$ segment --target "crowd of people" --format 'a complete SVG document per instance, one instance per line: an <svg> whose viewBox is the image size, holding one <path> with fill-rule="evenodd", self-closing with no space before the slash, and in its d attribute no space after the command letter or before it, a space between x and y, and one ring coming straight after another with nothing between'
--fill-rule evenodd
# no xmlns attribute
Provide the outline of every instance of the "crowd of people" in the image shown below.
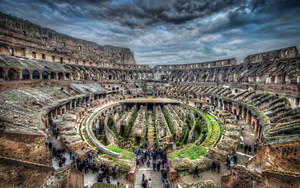
<svg viewBox="0 0 300 188"><path fill-rule="evenodd" d="M229 168L235 165L237 165L238 161L237 155L236 154L234 150L228 155L227 156L225 164L228 170L229 169L231 169Z"/></svg>
<svg viewBox="0 0 300 188"><path fill-rule="evenodd" d="M161 180L164 185L165 188L169 188L171 187L169 182L167 176L169 169L169 162L167 156L166 150L162 148L158 148L156 149L150 150L150 149L142 151L143 150L138 150L136 154L136 164L137 168L140 167L144 166L146 164L148 168L151 168L151 162L153 171L158 172L160 172L161 176ZM142 176L142 187L145 188L152 188L152 182L151 178L146 178L144 173Z"/></svg>
<svg viewBox="0 0 300 188"><path fill-rule="evenodd" d="M79 157L77 157L75 153L70 150L68 151L68 155L65 148L59 149L55 147L53 143L48 140L45 145L50 149L51 155L58 163L58 167L62 167L66 165L67 159L68 156L69 158L70 164L75 168L76 168L81 172L85 174L87 174L90 172L94 173L98 173L97 180L97 182L101 182L110 184L111 182L110 176L111 178L111 175L113 179L117 179L117 174L118 168L119 167L115 166L110 169L107 165L103 164L100 165L100 167L97 166L94 159L97 154L91 151L88 152L86 158L82 159ZM59 140L59 130L56 126L56 124L52 121L50 121L49 126L49 136L54 135L52 136Z"/></svg>

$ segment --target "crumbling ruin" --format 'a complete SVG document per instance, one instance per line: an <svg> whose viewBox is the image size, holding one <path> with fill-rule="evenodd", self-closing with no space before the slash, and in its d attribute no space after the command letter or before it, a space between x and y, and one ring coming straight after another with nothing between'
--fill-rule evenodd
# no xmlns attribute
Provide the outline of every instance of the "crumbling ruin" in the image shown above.
<svg viewBox="0 0 300 188"><path fill-rule="evenodd" d="M118 167L117 171L127 177L122 183L133 186L137 172L134 152L141 148L167 148L170 161L169 181L174 185L191 186L189 182L179 182L178 177L181 172L192 173L196 165L202 171L208 171L215 161L225 162L230 154L238 149L241 142L241 125L249 125L253 131L258 144L255 154L242 165L236 165L222 177L220 182L223 187L299 187L300 177L300 108L300 57L296 47L289 47L247 56L241 64L234 58L201 63L177 65L158 65L152 68L147 65L136 64L133 53L129 49L109 46L101 46L94 43L73 38L39 26L4 14L0 14L0 161L0 187L84 187L84 175L70 164L55 170L52 152L48 144L53 124L62 147L82 159L88 159L92 153L97 153L95 159L97 167L104 163L110 168ZM194 186L208 186L215 187L217 183L210 181L194 182Z"/></svg>

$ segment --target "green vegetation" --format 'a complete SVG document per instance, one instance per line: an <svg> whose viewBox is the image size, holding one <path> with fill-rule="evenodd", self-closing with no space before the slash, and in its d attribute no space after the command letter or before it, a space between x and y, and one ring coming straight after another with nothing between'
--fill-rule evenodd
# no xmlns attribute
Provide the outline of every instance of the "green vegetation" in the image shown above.
<svg viewBox="0 0 300 188"><path fill-rule="evenodd" d="M103 183L96 183L92 185L91 188L124 188L127 186L123 185L118 185L120 186L116 185Z"/></svg>
<svg viewBox="0 0 300 188"><path fill-rule="evenodd" d="M176 142L177 146L182 146L182 145L187 143L188 135L190 128L190 127L194 126L189 124L193 122L191 120L187 118L186 120L185 129L184 133L181 139L177 143Z"/></svg>
<svg viewBox="0 0 300 188"><path fill-rule="evenodd" d="M200 157L198 156L207 156L208 154L206 148L205 148L201 146L197 146L194 144L190 144L180 150L174 151L176 152L171 153L169 157L172 159L176 157L181 158L187 158L191 160L195 160L196 159Z"/></svg>
<svg viewBox="0 0 300 188"><path fill-rule="evenodd" d="M91 147L92 147L98 150L97 146L92 143L87 134L86 129L83 130L83 135L85 139Z"/></svg>
<svg viewBox="0 0 300 188"><path fill-rule="evenodd" d="M79 132L79 136L80 136L83 141L84 139L82 135L81 128L84 123L85 125L86 119L85 117L81 122L79 126L79 130L78 128Z"/></svg>
<svg viewBox="0 0 300 188"><path fill-rule="evenodd" d="M167 122L168 125L171 133L172 133L174 141L175 139L176 141L176 132L172 122L169 118L167 114L165 109L163 109L163 113Z"/></svg>
<svg viewBox="0 0 300 188"><path fill-rule="evenodd" d="M123 155L123 158L129 160L134 160L135 156L136 155L132 152L122 149L119 147L113 144L109 144L111 145L106 146L106 148L112 151L120 154Z"/></svg>
<svg viewBox="0 0 300 188"><path fill-rule="evenodd" d="M133 126L137 116L137 111L134 111L130 120L128 124L127 128L125 132L124 137L127 138L130 136L131 130Z"/></svg>
<svg viewBox="0 0 300 188"><path fill-rule="evenodd" d="M204 141L201 145L204 147L210 147L215 145L219 139L220 135L220 128L219 124L216 119L212 115L205 113L202 114L207 123L207 135Z"/></svg>
<svg viewBox="0 0 300 188"><path fill-rule="evenodd" d="M200 140L201 146L206 147L211 147L216 145L222 135L223 129L219 121L217 121L213 115L206 113L203 112L196 108L193 108L195 112L199 113L204 119L206 123L206 127L203 126L201 129L202 129L202 133L201 131L202 137L198 137L200 138L196 141L199 142ZM196 120L196 126L200 126L198 121L198 124L197 122L198 120Z"/></svg>
<svg viewBox="0 0 300 188"><path fill-rule="evenodd" d="M110 118L109 117L107 124L108 128L113 131L114 134L116 139L118 140L118 146L120 142L121 137L120 139L120 136L117 131L115 125L114 127L113 120Z"/></svg>
<svg viewBox="0 0 300 188"><path fill-rule="evenodd" d="M155 140L154 147L157 148L158 148L159 144L158 132L156 124L156 111L154 107L153 110L152 116L153 122L152 121L154 128L154 134Z"/></svg>

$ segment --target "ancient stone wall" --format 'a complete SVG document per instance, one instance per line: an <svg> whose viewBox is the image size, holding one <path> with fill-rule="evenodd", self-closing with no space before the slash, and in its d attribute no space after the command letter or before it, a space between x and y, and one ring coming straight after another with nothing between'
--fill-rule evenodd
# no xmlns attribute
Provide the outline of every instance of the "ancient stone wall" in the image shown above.
<svg viewBox="0 0 300 188"><path fill-rule="evenodd" d="M300 147L300 143L298 142L288 142L288 143L265 145L259 148L256 159L257 163L258 164L264 169L271 169L296 172L300 174L300 152L299 154ZM280 139L285 139L283 138L277 138Z"/></svg>
<svg viewBox="0 0 300 188"><path fill-rule="evenodd" d="M22 187L31 188L40 187L50 176L54 171L53 167L41 165L34 163L30 163L24 162L17 160L0 157L0 187Z"/></svg>
<svg viewBox="0 0 300 188"><path fill-rule="evenodd" d="M16 127L14 130L8 131L4 129L0 129L0 154L5 157L17 159L19 160L33 162L51 166L50 165L52 164L49 151L47 149L45 144L46 140L46 139L45 135L40 134L36 134L33 132L26 133L18 131Z"/></svg>
<svg viewBox="0 0 300 188"><path fill-rule="evenodd" d="M115 64L135 64L134 54L128 48L124 48L111 46L101 46L95 43L78 39L62 34L56 32L50 29L44 28L33 23L0 13L0 54L12 55L25 58L68 64L96 65L102 63Z"/></svg>

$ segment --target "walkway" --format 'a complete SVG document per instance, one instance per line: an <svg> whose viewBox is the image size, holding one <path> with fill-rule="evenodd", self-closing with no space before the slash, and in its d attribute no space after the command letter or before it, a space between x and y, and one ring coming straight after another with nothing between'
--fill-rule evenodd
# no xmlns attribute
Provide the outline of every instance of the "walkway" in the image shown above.
<svg viewBox="0 0 300 188"><path fill-rule="evenodd" d="M152 167L152 163L150 167L151 168L147 168L146 165L142 167L137 168L135 181L134 188L142 188L142 175L145 174L145 178L149 180L149 178L151 178L152 184L152 188L163 188L164 186L164 185L161 180L161 173L156 171L153 171Z"/></svg>
<svg viewBox="0 0 300 188"><path fill-rule="evenodd" d="M210 171L212 170L208 170L201 172L199 172L199 177L193 177L193 174L184 174L184 176L180 176L183 178L181 178L182 182L189 183L198 182L202 181L211 180L216 183L218 187L221 187L221 177L229 172L224 164L224 163L221 162L221 164L220 173L214 172Z"/></svg>
<svg viewBox="0 0 300 188"><path fill-rule="evenodd" d="M239 147L236 153L237 153L238 157L238 164L242 165L246 165L251 158L255 155L257 154L255 153L254 152L254 144L256 140L256 136L253 129L252 128L249 124L246 124L244 120L240 120L239 122L239 126L240 125L244 124L246 129L242 130L241 135L243 137L244 141L244 146L247 145L251 146L252 148L251 153L244 153L244 149L239 146Z"/></svg>
<svg viewBox="0 0 300 188"><path fill-rule="evenodd" d="M154 126L152 118L152 111L149 111L148 114L148 124L147 122L148 130L147 138L148 140L148 148L154 148L154 142L155 144L154 135Z"/></svg>

